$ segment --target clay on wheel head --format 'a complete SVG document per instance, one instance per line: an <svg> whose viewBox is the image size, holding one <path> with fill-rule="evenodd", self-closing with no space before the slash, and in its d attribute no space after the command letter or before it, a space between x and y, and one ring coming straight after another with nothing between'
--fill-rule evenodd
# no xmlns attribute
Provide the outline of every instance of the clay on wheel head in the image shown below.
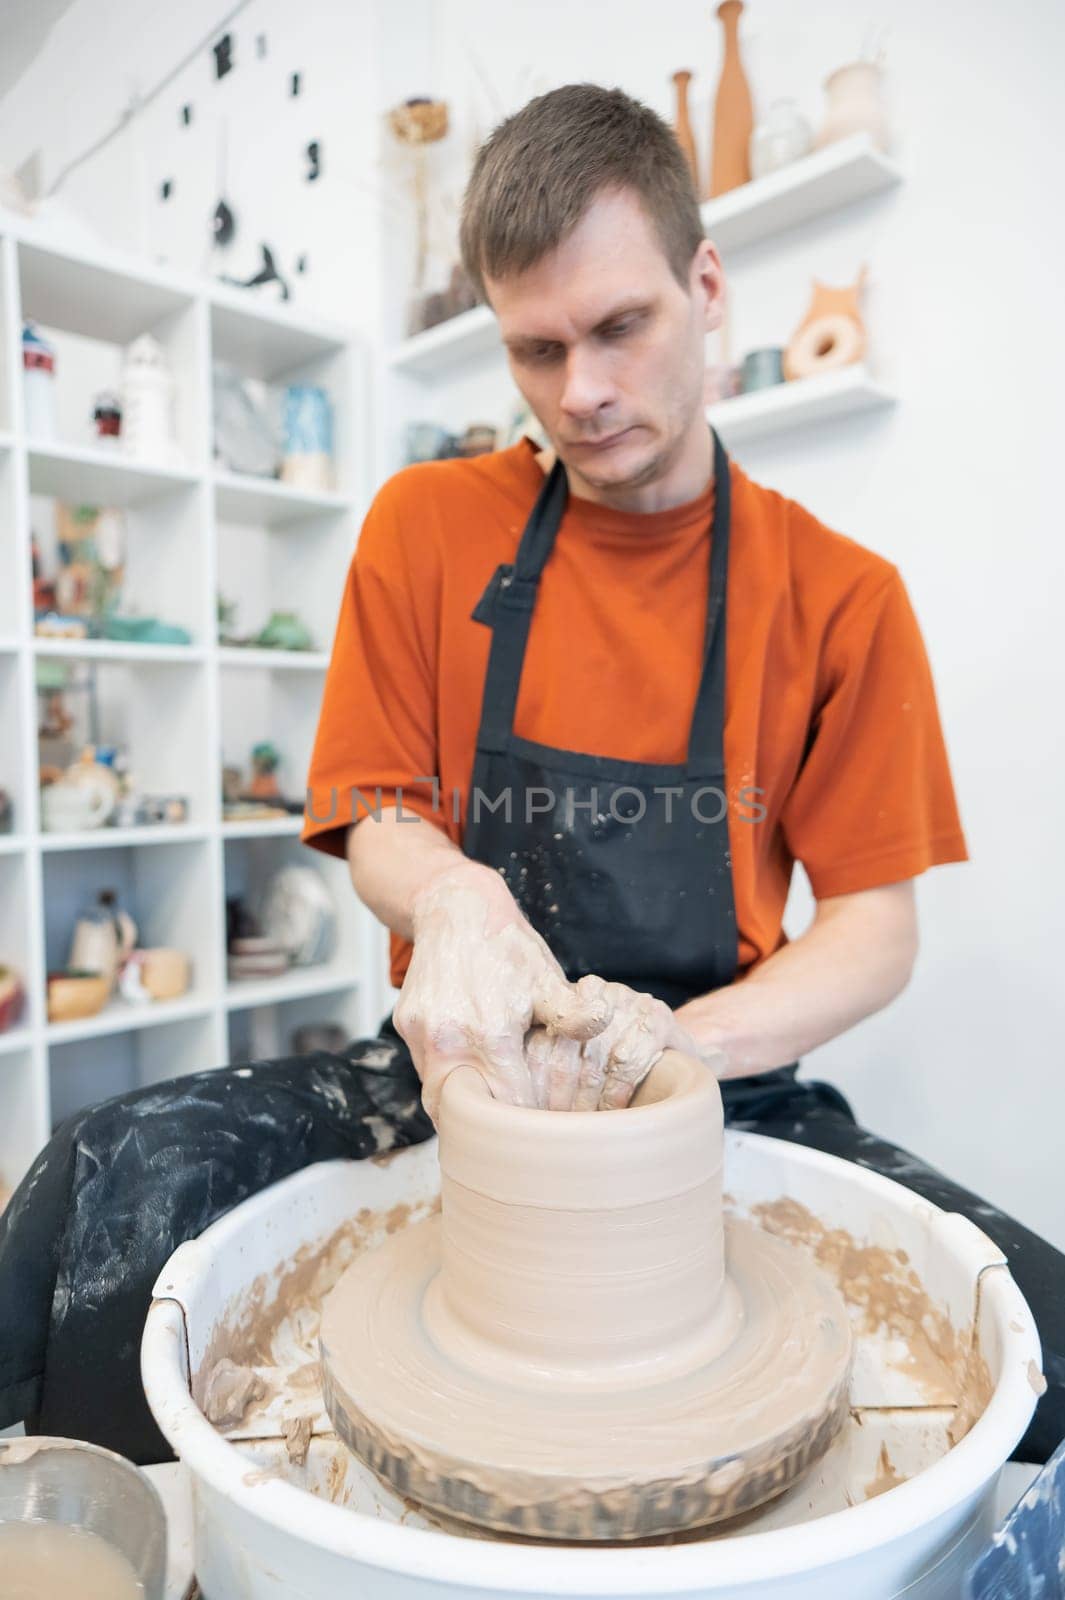
<svg viewBox="0 0 1065 1600"><path fill-rule="evenodd" d="M442 1215L415 1225L354 1262L325 1303L321 1325L326 1404L341 1437L388 1482L433 1509L501 1531L576 1541L647 1537L707 1523L759 1504L779 1492L826 1449L846 1414L851 1332L840 1296L804 1256L747 1223L722 1227L722 1110L717 1081L702 1063L667 1051L627 1109L604 1112L553 1112L501 1104L473 1069L458 1069L445 1082L439 1117Z"/></svg>

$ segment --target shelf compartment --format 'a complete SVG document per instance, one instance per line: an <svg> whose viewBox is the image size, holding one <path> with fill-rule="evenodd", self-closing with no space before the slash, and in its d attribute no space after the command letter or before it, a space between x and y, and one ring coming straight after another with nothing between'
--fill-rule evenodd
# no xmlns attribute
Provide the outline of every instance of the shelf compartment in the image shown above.
<svg viewBox="0 0 1065 1600"><path fill-rule="evenodd" d="M43 324L58 327L86 337L122 345L192 305L192 292L164 274L138 264L131 273L121 261L92 260L76 251L54 249L23 239L18 244L22 309L23 315Z"/></svg>
<svg viewBox="0 0 1065 1600"><path fill-rule="evenodd" d="M67 503L127 507L141 504L194 487L199 482L197 474L187 469L141 462L103 448L54 442L30 441L29 448L30 487L32 494L53 496Z"/></svg>
<svg viewBox="0 0 1065 1600"><path fill-rule="evenodd" d="M53 1126L95 1102L192 1072L222 1065L215 1020L206 1008L200 1013L158 1015L155 1025L63 1039L49 1038L48 1057Z"/></svg>
<svg viewBox="0 0 1065 1600"><path fill-rule="evenodd" d="M357 986L350 986L284 999L259 1007L243 1006L230 1008L227 1018L228 1061L235 1065L296 1054L294 1030L309 1024L334 1024L340 1027L348 1040L360 1037L359 992Z"/></svg>
<svg viewBox="0 0 1065 1600"><path fill-rule="evenodd" d="M238 636L254 635L275 612L294 612L307 628L314 649L307 651L283 652L250 646L219 645L219 660L226 667L254 665L319 670L327 664L326 646L332 646L338 610L357 532L351 517L334 515L301 525L300 537L294 537L292 524L259 524L218 520L216 577L218 593L236 607L231 631Z"/></svg>
<svg viewBox="0 0 1065 1600"><path fill-rule="evenodd" d="M211 337L213 358L229 363L248 376L273 383L296 368L342 352L348 341L345 332L326 323L316 323L282 305L271 305L260 300L252 307L247 292L214 285L211 294Z"/></svg>
<svg viewBox="0 0 1065 1600"><path fill-rule="evenodd" d="M212 853L206 843L196 840L144 848L133 845L104 849L44 854L42 861L46 971L66 968L78 915L95 904L100 890L111 889L138 927L138 948L172 947L187 953L190 961L190 990L172 1001L148 1003L143 1008L127 1005L118 994L97 1016L46 1024L46 1037L52 1042L154 1026L163 1021L208 1011L218 987L219 971L215 954L221 939L221 908L216 904Z"/></svg>
<svg viewBox="0 0 1065 1600"><path fill-rule="evenodd" d="M320 994L355 989L361 969L360 909L346 864L307 849L294 835L265 838L241 837L227 839L224 848L226 898L238 898L255 920L260 916L262 892L276 869L295 865L314 871L328 888L335 915L334 937L321 962L312 965L292 967L276 977L229 980L226 984L224 1004L227 1010L274 1004Z"/></svg>
<svg viewBox="0 0 1065 1600"><path fill-rule="evenodd" d="M208 563L205 495L196 487L150 499L135 500L117 512L123 525L123 572L115 606L119 615L155 616L166 623L179 626L191 636L192 644L154 644L112 639L90 641L90 653L100 656L114 653L116 659L173 660L185 659L215 632L213 608L205 577ZM44 573L54 575L60 567L60 498L34 493L30 503L30 518ZM82 641L63 641L73 652ZM49 640L47 635L39 634L36 641Z"/></svg>
<svg viewBox="0 0 1065 1600"><path fill-rule="evenodd" d="M253 477L230 472L216 471L213 478L217 513L220 520L266 527L302 526L319 518L352 512L352 503L346 495L332 492L302 490L279 480Z"/></svg>
<svg viewBox="0 0 1065 1600"><path fill-rule="evenodd" d="M786 383L719 402L707 408L707 416L727 446L748 442L802 426L843 420L868 411L890 407L895 403L894 395L871 377L863 364L855 364L832 373Z"/></svg>
<svg viewBox="0 0 1065 1600"><path fill-rule="evenodd" d="M251 750L256 743L267 740L275 745L281 757L277 774L279 789L286 800L304 803L306 791L306 779L322 693L321 674L308 671L260 670L255 663L238 663L253 670L226 670L221 674L220 693L223 763L243 772L245 793L251 778ZM281 667L285 664L268 661L266 666Z"/></svg>

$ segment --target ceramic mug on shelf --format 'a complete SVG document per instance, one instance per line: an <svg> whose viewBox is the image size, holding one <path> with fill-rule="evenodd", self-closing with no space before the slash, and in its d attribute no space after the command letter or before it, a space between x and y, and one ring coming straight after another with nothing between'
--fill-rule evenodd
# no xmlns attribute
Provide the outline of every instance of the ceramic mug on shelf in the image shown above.
<svg viewBox="0 0 1065 1600"><path fill-rule="evenodd" d="M139 955L143 985L153 1000L164 1000L176 998L187 992L189 986L190 968L189 958L183 951L165 947L156 947L134 952L134 959Z"/></svg>
<svg viewBox="0 0 1065 1600"><path fill-rule="evenodd" d="M97 828L106 824L114 808L114 799L104 789L60 780L44 787L41 798L43 826L46 831L55 832L79 831Z"/></svg>

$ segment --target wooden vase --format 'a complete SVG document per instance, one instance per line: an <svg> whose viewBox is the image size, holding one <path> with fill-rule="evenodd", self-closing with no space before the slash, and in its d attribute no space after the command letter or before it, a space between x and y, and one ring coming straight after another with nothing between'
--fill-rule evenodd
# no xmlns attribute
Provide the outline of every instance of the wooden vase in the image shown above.
<svg viewBox="0 0 1065 1600"><path fill-rule="evenodd" d="M697 197L701 195L698 160L689 112L688 89L692 73L686 70L679 70L671 75L676 93L676 106L674 126L675 135L690 168Z"/></svg>
<svg viewBox="0 0 1065 1600"><path fill-rule="evenodd" d="M722 67L715 101L711 152L710 197L717 196L743 184L750 179L749 146L754 120L750 90L740 56L738 32L739 18L743 8L742 0L723 0L716 10L722 25L724 38Z"/></svg>

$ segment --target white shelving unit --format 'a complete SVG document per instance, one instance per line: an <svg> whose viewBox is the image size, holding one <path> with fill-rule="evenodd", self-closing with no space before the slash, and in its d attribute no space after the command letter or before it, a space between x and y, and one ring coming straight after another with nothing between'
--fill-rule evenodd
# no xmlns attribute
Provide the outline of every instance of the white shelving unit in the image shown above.
<svg viewBox="0 0 1065 1600"><path fill-rule="evenodd" d="M746 248L781 237L794 227L832 213L897 185L903 176L896 164L875 148L865 133L837 142L769 176L748 183L701 206L703 226L728 260ZM709 408L708 415L729 445L740 443L807 423L823 423L891 404L894 397L860 365L840 373L744 395ZM482 305L401 342L389 354L386 365L393 378L394 415L401 419L422 415L417 409L420 399L435 397L444 384L464 383L464 396L470 396L470 373L484 372L494 356L502 364L503 353L494 312Z"/></svg>
<svg viewBox="0 0 1065 1600"><path fill-rule="evenodd" d="M373 482L364 353L349 331L215 285L108 254L62 251L28 224L0 222L0 784L15 800L15 832L0 836L0 959L23 974L29 1003L22 1025L0 1035L0 1185L16 1183L58 1120L93 1100L172 1075L246 1058L272 1037L287 1051L292 1027L312 1020L336 1021L351 1035L375 1030L384 1003L383 938L353 895L345 867L299 845L300 817L226 824L220 814L222 763L247 764L254 741L272 737L284 751L283 788L302 794L343 578ZM127 745L133 770L146 792L187 794L190 818L184 824L60 834L42 831L38 797L36 673L41 662L95 662L103 738ZM127 581L143 611L186 626L191 645L142 645L34 636L29 535L52 518L51 500L126 509ZM211 364L218 358L265 382L316 381L328 388L335 406L337 492L311 493L217 469L211 458ZM117 998L95 1018L51 1025L46 1018L46 974L65 964L75 915L103 887L113 887L139 924L142 944L181 947L192 959L191 990L178 1000L137 1008ZM328 961L266 981L233 983L226 976L226 897L253 891L275 866L293 859L320 872L332 888L339 932ZM143 465L101 448L91 440L91 392L115 383L122 346L148 330L165 346L175 377L179 464ZM24 426L20 335L25 316L39 322L58 348L58 440L31 439ZM216 597L237 601L239 629L250 632L276 610L296 610L312 631L315 649L294 653L217 645Z"/></svg>

